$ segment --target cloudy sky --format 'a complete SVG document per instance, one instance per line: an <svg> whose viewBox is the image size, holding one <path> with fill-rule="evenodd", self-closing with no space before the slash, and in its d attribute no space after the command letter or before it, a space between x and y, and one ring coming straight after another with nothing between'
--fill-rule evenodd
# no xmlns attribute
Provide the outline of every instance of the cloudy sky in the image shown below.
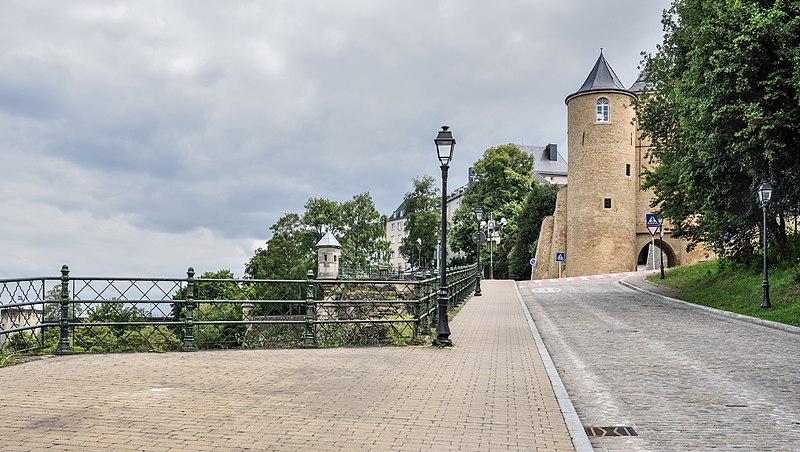
<svg viewBox="0 0 800 452"><path fill-rule="evenodd" d="M511 142L540 146L552 142L566 151L566 96L580 87L601 50L626 86L636 81L641 51L653 51L663 36L659 17L669 0L501 0L490 2L474 0L365 0L50 2L4 1L0 11L0 191L3 219L0 223L0 277L55 275L65 262L75 275L181 276L189 265L201 272L228 267L239 277L254 250L269 238L269 225L286 212L301 212L308 197L324 197L341 202L360 192L370 192L382 214L394 210L417 175L440 175L432 140L441 124L450 124L458 143L450 173L451 187L465 183L467 169L488 147Z"/></svg>

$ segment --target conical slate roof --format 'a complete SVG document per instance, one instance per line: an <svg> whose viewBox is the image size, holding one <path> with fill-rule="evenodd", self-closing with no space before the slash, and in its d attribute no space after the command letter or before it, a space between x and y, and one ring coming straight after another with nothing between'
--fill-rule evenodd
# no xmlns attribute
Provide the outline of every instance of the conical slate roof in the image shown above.
<svg viewBox="0 0 800 452"><path fill-rule="evenodd" d="M624 86L606 60L601 50L600 54L593 68L585 81L579 90L571 94L565 99L565 103L575 96L591 92L608 91L615 91L631 94Z"/></svg>
<svg viewBox="0 0 800 452"><path fill-rule="evenodd" d="M330 247L341 248L340 244L330 231L327 231L323 238L318 242L316 246L317 248L322 247Z"/></svg>
<svg viewBox="0 0 800 452"><path fill-rule="evenodd" d="M640 74L638 78L634 83L629 89L629 91L637 95L643 91L653 91L654 87L652 83L648 83L643 80L646 78L647 72L645 68Z"/></svg>

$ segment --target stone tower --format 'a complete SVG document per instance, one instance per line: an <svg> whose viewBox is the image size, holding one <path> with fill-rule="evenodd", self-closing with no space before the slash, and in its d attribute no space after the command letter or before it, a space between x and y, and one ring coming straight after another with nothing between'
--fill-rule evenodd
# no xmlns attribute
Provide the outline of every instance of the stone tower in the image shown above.
<svg viewBox="0 0 800 452"><path fill-rule="evenodd" d="M318 266L317 279L337 279L339 272L339 262L341 254L341 245L329 230L316 245L318 252Z"/></svg>
<svg viewBox="0 0 800 452"><path fill-rule="evenodd" d="M633 94L625 88L605 59L602 52L581 88L565 99L568 112L569 189L568 204L569 219L566 229L566 255L565 276L571 276L636 270L636 221L638 182L638 170L635 166L636 156Z"/></svg>

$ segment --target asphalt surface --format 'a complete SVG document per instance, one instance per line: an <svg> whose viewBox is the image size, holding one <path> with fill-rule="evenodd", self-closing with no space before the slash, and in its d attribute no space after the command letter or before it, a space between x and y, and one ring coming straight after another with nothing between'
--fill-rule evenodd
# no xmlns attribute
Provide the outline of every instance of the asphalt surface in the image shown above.
<svg viewBox="0 0 800 452"><path fill-rule="evenodd" d="M518 282L518 287L549 352L578 415L585 427L631 427L638 436L590 437L591 444L599 451L700 451L709 450L800 451L800 335L733 318L623 286L618 279L566 281Z"/></svg>

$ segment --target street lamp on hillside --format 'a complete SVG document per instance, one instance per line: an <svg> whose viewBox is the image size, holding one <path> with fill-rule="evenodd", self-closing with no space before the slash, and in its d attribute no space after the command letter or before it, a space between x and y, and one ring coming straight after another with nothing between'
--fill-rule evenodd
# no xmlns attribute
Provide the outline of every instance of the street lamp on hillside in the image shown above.
<svg viewBox="0 0 800 452"><path fill-rule="evenodd" d="M446 260L447 238L447 179L449 164L452 159L454 147L456 142L448 126L442 126L434 141L437 149L437 155L441 165L442 179L441 221L440 254L440 261L439 270L440 284L438 296L438 308L437 341L438 345L443 346L451 346L450 334L448 318L448 290L446 280Z"/></svg>
<svg viewBox="0 0 800 452"><path fill-rule="evenodd" d="M474 296L482 296L480 284L481 278L481 260L480 256L482 241L481 221L483 213L482 207L477 207L474 212L478 225L477 231L475 235L475 240L477 251L476 285L475 292Z"/></svg>
<svg viewBox="0 0 800 452"><path fill-rule="evenodd" d="M762 207L763 215L763 223L762 227L763 233L763 272L762 295L761 309L767 309L771 308L769 296L768 265L767 250L767 216L768 206L770 201L773 188L768 182L764 181L759 187L758 192L758 197Z"/></svg>

